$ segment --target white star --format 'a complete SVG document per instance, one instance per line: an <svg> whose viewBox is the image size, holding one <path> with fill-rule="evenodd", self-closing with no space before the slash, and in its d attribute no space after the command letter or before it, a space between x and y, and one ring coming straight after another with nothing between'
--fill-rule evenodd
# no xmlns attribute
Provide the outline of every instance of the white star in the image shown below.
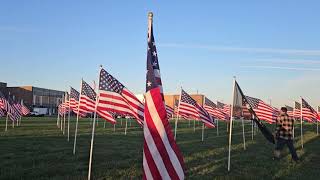
<svg viewBox="0 0 320 180"><path fill-rule="evenodd" d="M154 56L158 55L157 54L154 50L153 55Z"/></svg>
<svg viewBox="0 0 320 180"><path fill-rule="evenodd" d="M157 63L155 62L154 61L153 66L157 66Z"/></svg>
<svg viewBox="0 0 320 180"><path fill-rule="evenodd" d="M148 45L148 50L149 52L150 48Z"/></svg>
<svg viewBox="0 0 320 180"><path fill-rule="evenodd" d="M155 46L155 42L152 42L153 46Z"/></svg>
<svg viewBox="0 0 320 180"><path fill-rule="evenodd" d="M149 81L147 83L148 88L149 87L150 87L152 83Z"/></svg>

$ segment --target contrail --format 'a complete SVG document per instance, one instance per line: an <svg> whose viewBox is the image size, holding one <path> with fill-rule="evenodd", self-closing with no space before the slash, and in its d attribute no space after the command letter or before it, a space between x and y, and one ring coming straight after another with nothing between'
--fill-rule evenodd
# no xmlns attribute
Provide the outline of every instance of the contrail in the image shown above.
<svg viewBox="0 0 320 180"><path fill-rule="evenodd" d="M284 54L301 55L316 56L320 56L320 50L300 49L286 49L266 48L257 48L243 47L239 47L219 46L206 45L196 44L186 44L180 43L182 44L176 43L162 43L158 45L161 47L179 48L198 49L202 49L214 51L218 51L237 52L258 53L267 53Z"/></svg>
<svg viewBox="0 0 320 180"><path fill-rule="evenodd" d="M288 70L304 71L320 71L320 68L303 68L289 67L273 66L258 66L252 65L254 66L247 65L249 66L239 66L242 68L250 68L265 69L273 69Z"/></svg>

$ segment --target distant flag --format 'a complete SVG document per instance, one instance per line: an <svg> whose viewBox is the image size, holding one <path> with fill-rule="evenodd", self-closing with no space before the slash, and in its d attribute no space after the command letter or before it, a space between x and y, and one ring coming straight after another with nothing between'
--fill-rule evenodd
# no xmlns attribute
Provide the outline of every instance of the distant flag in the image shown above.
<svg viewBox="0 0 320 180"><path fill-rule="evenodd" d="M273 121L273 114L271 109L264 103L260 99L254 98L249 97L244 95L240 87L236 81L235 82L233 105L233 111L232 113L233 117L238 118L242 118L251 120L252 119L258 126L258 127L262 133L268 141L274 144L274 137L267 127L261 122L260 118L261 118L266 121ZM266 108L266 109L265 113L262 107ZM247 113L249 110L249 114Z"/></svg>
<svg viewBox="0 0 320 180"><path fill-rule="evenodd" d="M191 117L202 121L206 126L211 128L215 127L215 125L213 121L214 120L210 114L200 105L187 93L182 89L181 88L180 103L179 101L178 114L181 115Z"/></svg>
<svg viewBox="0 0 320 180"><path fill-rule="evenodd" d="M166 106L166 110L168 119L172 118L174 113L174 109L167 105L164 106Z"/></svg>
<svg viewBox="0 0 320 180"><path fill-rule="evenodd" d="M219 109L227 115L226 118L228 121L230 119L231 105L225 104L221 102L217 101L217 108Z"/></svg>
<svg viewBox="0 0 320 180"><path fill-rule="evenodd" d="M95 93L94 89L90 87L90 85L83 80L82 79L81 91L79 105L79 111L82 112L94 112L95 110L96 93Z"/></svg>
<svg viewBox="0 0 320 180"><path fill-rule="evenodd" d="M290 117L294 117L294 108L290 106L286 105L285 106L287 109L287 113Z"/></svg>
<svg viewBox="0 0 320 180"><path fill-rule="evenodd" d="M148 40L147 63L147 71L146 90L144 110L144 114L145 118L143 131L144 131L143 165L143 179L185 179L184 170L184 163L182 155L174 139L167 116L163 95L160 73L153 34L152 23L152 14L149 13L149 27Z"/></svg>
<svg viewBox="0 0 320 180"><path fill-rule="evenodd" d="M253 98L253 97L246 96L246 98L252 108L259 119L267 122L270 124L275 123L277 118L279 114L278 110L277 110L271 106L267 104L263 101L257 98Z"/></svg>
<svg viewBox="0 0 320 180"><path fill-rule="evenodd" d="M72 110L76 115L78 112L79 101L80 93L76 90L74 88L70 87L70 94L69 99L70 111ZM81 110L83 111L79 111L79 116L84 117L85 117L88 112L89 111Z"/></svg>
<svg viewBox="0 0 320 180"><path fill-rule="evenodd" d="M105 70L106 69L101 68L100 72L99 85L99 99L97 108L99 112L114 112L118 114L132 116L136 119L139 124L143 124L143 118L144 107L143 103L139 101L137 97L131 92L121 83Z"/></svg>
<svg viewBox="0 0 320 180"><path fill-rule="evenodd" d="M1 117L5 116L5 112L0 108L0 117Z"/></svg>
<svg viewBox="0 0 320 180"><path fill-rule="evenodd" d="M19 110L18 108L10 97L8 97L7 106L8 106L7 109L7 113L10 119L15 122L19 120L21 115Z"/></svg>
<svg viewBox="0 0 320 180"><path fill-rule="evenodd" d="M313 122L313 123L317 121L318 117L318 113L308 104L306 100L302 98L302 114L301 114L303 119L309 122Z"/></svg>
<svg viewBox="0 0 320 180"><path fill-rule="evenodd" d="M228 115L223 112L220 108L217 108L217 105L209 99L206 97L205 96L204 105L205 106L203 106L206 111L212 116L217 119L223 120L227 120L229 117Z"/></svg>
<svg viewBox="0 0 320 180"><path fill-rule="evenodd" d="M30 110L24 105L23 100L21 100L21 110L23 115L25 116L29 114L30 114Z"/></svg>
<svg viewBox="0 0 320 180"><path fill-rule="evenodd" d="M294 115L294 118L301 118L301 104L300 103L295 101L294 104L294 113L293 111Z"/></svg>

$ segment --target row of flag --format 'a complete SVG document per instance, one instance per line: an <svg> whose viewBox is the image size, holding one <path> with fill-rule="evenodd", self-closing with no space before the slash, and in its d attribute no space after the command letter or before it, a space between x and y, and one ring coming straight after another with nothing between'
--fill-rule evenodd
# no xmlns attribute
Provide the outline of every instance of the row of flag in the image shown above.
<svg viewBox="0 0 320 180"><path fill-rule="evenodd" d="M141 102L130 90L114 77L105 69L101 67L99 74L99 84L97 90L81 79L80 92L71 87L70 92L65 94L64 102L59 105L59 113L64 114L71 112L77 113L77 125L79 116L84 116L88 113L94 113L94 117L98 115L114 125L116 123L115 114L133 117L143 129L144 138L143 153L143 179L184 179L185 175L185 167L183 157L175 141L175 137L172 132L169 120L176 113L178 117L190 120L195 119L203 122L203 124L210 128L216 128L215 119L233 120L231 118L236 118L253 120L258 126L263 135L271 142L274 143L274 139L272 134L261 121L270 123L274 123L279 114L279 110L257 98L250 97L244 95L237 82L235 82L233 104L230 105L219 102L215 103L205 96L202 105L190 96L185 90L181 89L179 104L176 108L169 107L165 103L157 51L153 34L152 13L149 13L149 19L148 32L147 55L146 90L144 102ZM319 119L319 117L308 103L302 99L300 110L303 118L312 121ZM93 122L92 136L90 154L88 179L90 179L95 124ZM75 135L75 144L77 135ZM291 114L295 115L295 111Z"/></svg>
<svg viewBox="0 0 320 180"><path fill-rule="evenodd" d="M23 101L20 102L20 103L13 100L10 96L6 98L2 92L0 92L0 117L3 116L7 115L10 119L11 121L16 122L22 117L20 116L25 116L29 114L30 112L30 111L23 103Z"/></svg>

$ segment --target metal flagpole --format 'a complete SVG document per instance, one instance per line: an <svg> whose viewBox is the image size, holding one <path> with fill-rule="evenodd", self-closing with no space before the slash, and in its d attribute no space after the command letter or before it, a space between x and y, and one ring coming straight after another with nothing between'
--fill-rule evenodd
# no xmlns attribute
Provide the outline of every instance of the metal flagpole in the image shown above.
<svg viewBox="0 0 320 180"><path fill-rule="evenodd" d="M80 94L78 104L78 108L76 122L75 134L74 139L74 143L73 154L75 154L76 147L77 137L78 126L79 116L80 106L80 102L82 87L82 81L84 80L81 80L80 90Z"/></svg>
<svg viewBox="0 0 320 180"><path fill-rule="evenodd" d="M318 126L319 120L318 118L316 119L317 123L317 135L319 135L319 134L318 128L319 130ZM319 105L317 108L317 113L319 117Z"/></svg>
<svg viewBox="0 0 320 180"><path fill-rule="evenodd" d="M121 119L121 128L122 126L122 121L123 119L121 117L120 121Z"/></svg>
<svg viewBox="0 0 320 180"><path fill-rule="evenodd" d="M127 120L128 120L126 116L126 118L125 131L125 136L127 133Z"/></svg>
<svg viewBox="0 0 320 180"><path fill-rule="evenodd" d="M242 124L243 136L243 140L244 150L246 150L246 145L245 132L244 124L244 120L242 117Z"/></svg>
<svg viewBox="0 0 320 180"><path fill-rule="evenodd" d="M177 130L178 121L179 117L179 112L181 97L181 92L182 88L181 86L179 101L178 108L176 116L175 125L174 140L176 140Z"/></svg>
<svg viewBox="0 0 320 180"><path fill-rule="evenodd" d="M196 128L195 129L195 125L196 124L195 121L196 123L195 119L194 120L194 133Z"/></svg>
<svg viewBox="0 0 320 180"><path fill-rule="evenodd" d="M22 117L20 117L19 126L21 126L21 123ZM22 109L22 105L25 103L23 103L23 99L21 99L21 107ZM21 111L22 111L22 110L21 109Z"/></svg>
<svg viewBox="0 0 320 180"><path fill-rule="evenodd" d="M106 126L106 121L104 121L104 129Z"/></svg>
<svg viewBox="0 0 320 180"><path fill-rule="evenodd" d="M98 101L99 96L98 98L98 94L97 92L95 107L94 115L93 119L92 132L91 145L90 149L89 164L88 176L88 180L92 179L91 178L92 160L93 148L94 139L95 129L96 116L98 115L96 113ZM103 67L101 66L100 66L101 68Z"/></svg>
<svg viewBox="0 0 320 180"><path fill-rule="evenodd" d="M62 132L63 128L63 120L64 112L61 116L60 123L60 129ZM64 103L65 98L63 95L63 98L62 103Z"/></svg>
<svg viewBox="0 0 320 180"><path fill-rule="evenodd" d="M65 134L66 125L65 127L66 123L66 113L64 113L64 121L63 119L64 123L63 121L64 125L63 130L63 134ZM67 99L66 93L65 91L65 103L66 101L66 97ZM65 106L65 112L67 109L66 104Z"/></svg>
<svg viewBox="0 0 320 180"><path fill-rule="evenodd" d="M229 143L228 158L228 171L230 171L230 165L231 161L230 163L231 153L231 148L232 136L232 132L233 116L234 100L235 87L235 83L236 81L234 76L233 88L232 97L232 103L230 119L229 132Z"/></svg>
<svg viewBox="0 0 320 180"><path fill-rule="evenodd" d="M70 135L70 112L71 114L70 110L71 112L70 103L70 93L69 96L68 109L68 139L67 139L69 143Z"/></svg>
<svg viewBox="0 0 320 180"><path fill-rule="evenodd" d="M295 103L294 101L293 112L293 117L294 121L293 126L293 140L295 137L295 123L296 119L294 115L295 115L296 108L295 107Z"/></svg>
<svg viewBox="0 0 320 180"><path fill-rule="evenodd" d="M8 123L8 111L7 113L6 120L6 124L5 131L7 131Z"/></svg>
<svg viewBox="0 0 320 180"><path fill-rule="evenodd" d="M204 140L204 123L202 123L202 143Z"/></svg>
<svg viewBox="0 0 320 180"><path fill-rule="evenodd" d="M303 138L303 128L302 130L303 126L303 116L302 112L303 108L302 101L302 96L301 99L301 108L300 113L301 117L300 115L301 123L300 121L301 127L301 140L302 150L304 145Z"/></svg>
<svg viewBox="0 0 320 180"><path fill-rule="evenodd" d="M254 138L254 125L253 120L250 121L252 122L251 126L252 136L251 134L252 137L252 141Z"/></svg>
<svg viewBox="0 0 320 180"><path fill-rule="evenodd" d="M190 128L190 124L191 124L189 119L189 126Z"/></svg>
<svg viewBox="0 0 320 180"><path fill-rule="evenodd" d="M219 136L219 121L220 120L216 119L217 120L216 125L217 123L217 136Z"/></svg>
<svg viewBox="0 0 320 180"><path fill-rule="evenodd" d="M113 129L115 133L115 123Z"/></svg>

